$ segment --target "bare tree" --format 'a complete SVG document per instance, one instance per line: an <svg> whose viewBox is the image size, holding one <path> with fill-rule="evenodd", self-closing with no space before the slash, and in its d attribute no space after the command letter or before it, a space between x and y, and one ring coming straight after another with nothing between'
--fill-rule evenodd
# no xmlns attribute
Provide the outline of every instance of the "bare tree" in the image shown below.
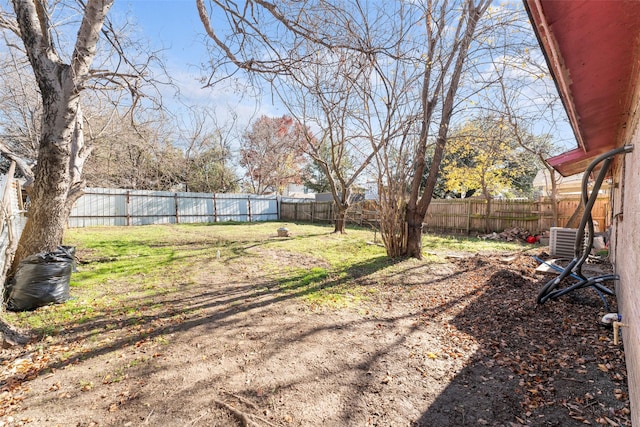
<svg viewBox="0 0 640 427"><path fill-rule="evenodd" d="M65 63L59 55L53 42L53 36L48 14L41 3L25 0L15 0L13 4L17 20L15 26L5 25L11 27L22 39L26 53L33 70L42 98L43 117L41 125L38 161L33 187L30 193L32 204L28 220L15 256L16 262L33 253L52 250L61 243L64 227L73 203L80 196L82 186L81 173L87 154L84 144L84 130L79 96L89 76L90 68L105 18L112 2L89 1L86 6L85 13L79 28L78 37L70 63Z"/></svg>
<svg viewBox="0 0 640 427"><path fill-rule="evenodd" d="M306 127L315 131L306 141L303 150L323 172L335 205L334 232L345 233L347 211L352 203L353 186L370 170L376 155L396 127L391 118L397 106L387 102L380 102L376 97L384 97L380 90L380 82L385 76L380 73L377 53L367 53L343 48L336 48L321 52L318 48L312 59L308 58L300 73L283 80L281 87L274 85L280 98L294 116ZM371 42L372 34L354 35L354 40L360 40L360 47Z"/></svg>
<svg viewBox="0 0 640 427"><path fill-rule="evenodd" d="M479 90L493 83L486 75L491 63L482 55L494 48L493 27L511 23L512 10L503 6L490 8L490 0L403 2L394 4L394 10L384 15L369 4L320 1L269 3L256 0L241 8L234 3L225 1L209 1L209 7L225 14L231 24L229 28L213 29L203 0L196 0L207 33L222 56L215 71L234 72L227 65L264 77L295 116L308 123L310 117L320 118L309 128L317 130L316 140L332 147L335 162L324 162L327 177L334 177L336 201L342 200L351 178L366 171L377 174L382 217L382 235L389 255L421 257L422 224L432 197L455 111L464 112L464 101L477 99ZM350 150L350 156L359 158L361 169L342 180L336 167L354 141L359 141L359 148ZM322 156L313 156L313 146L308 152L322 166ZM481 25L481 19L488 10L488 19ZM210 82L217 81L212 72Z"/></svg>
<svg viewBox="0 0 640 427"><path fill-rule="evenodd" d="M4 158L10 159L16 162L22 172L28 180L25 184L25 188L29 188L33 181L31 166L36 160L40 129L39 125L42 111L36 84L27 59L22 53L12 49L6 49L0 59L0 66L4 70L0 77L0 124L2 131L0 138L0 152ZM7 46L14 42L8 32L2 32L4 42Z"/></svg>
<svg viewBox="0 0 640 427"><path fill-rule="evenodd" d="M92 155L88 160L84 169L84 179L90 187L112 187L151 190L168 190L184 184L186 176L184 152L173 144L175 136L165 124L169 122L166 115L160 110L139 108L136 112L135 123L130 110L116 109L111 110L111 115L107 116L95 115L88 122L96 132L91 135L92 147ZM110 111L107 105L102 111Z"/></svg>
<svg viewBox="0 0 640 427"><path fill-rule="evenodd" d="M557 200L557 181L560 175L544 160L562 150L563 146L575 142L571 135L568 140L562 140L572 133L563 132L563 128L569 129L568 120L536 38L530 28L527 15L523 7L510 7L508 15L500 17L502 24L487 26L483 33L483 37L491 42L489 48L483 50L483 60L484 70L478 73L486 82L469 102L468 109L477 110L476 115L490 115L499 118L509 128L509 132L522 150L541 167L549 173L551 189L549 195L552 202L552 212L554 223L558 223Z"/></svg>
<svg viewBox="0 0 640 427"><path fill-rule="evenodd" d="M34 182L29 192L31 204L28 220L14 259L14 266L24 257L34 253L52 250L61 243L66 221L73 204L82 193L84 183L82 172L90 150L85 143L86 128L80 95L87 89L125 90L132 97L129 103L130 109L138 102L150 60L155 59L151 53L143 62L134 62L124 55L125 45L121 30L107 20L107 14L114 1L89 0L85 3L50 4L32 0L13 0L13 13L0 9L0 23L8 48L23 55L28 59L40 96L40 116L37 131L37 161L33 172L25 162L25 175L33 174ZM71 49L65 49L69 26L75 29L76 37ZM62 18L66 25L58 25L50 19L54 16ZM50 8L61 6L54 14ZM101 38L106 43L99 45Z"/></svg>
<svg viewBox="0 0 640 427"><path fill-rule="evenodd" d="M301 182L301 170L304 162L303 153L300 148L305 140L308 130L288 116L277 118L260 116L243 136L243 145L240 151L240 165L246 169L246 173L251 191L258 194L276 193L283 194L284 188L289 184L297 184Z"/></svg>
<svg viewBox="0 0 640 427"><path fill-rule="evenodd" d="M405 219L406 228L399 223L396 227L402 255L418 258L422 258L422 232L423 222L432 197L445 149L458 91L471 45L475 38L478 24L491 2L487 0L466 0L462 2L446 2L428 1L423 4L423 23L427 48L422 53L420 65L423 70L420 101L421 113L419 119L420 129L413 160L413 176L410 183L405 216L398 215L398 220ZM426 165L426 154L432 135L435 141L434 151L431 166L424 186L422 180ZM405 206L398 206L401 210Z"/></svg>
<svg viewBox="0 0 640 427"><path fill-rule="evenodd" d="M239 188L239 179L231 164L232 155L231 142L233 135L233 128L237 120L237 115L229 114L230 119L223 123L219 122L215 110L195 107L188 109L189 114L178 125L176 139L184 154L184 178L186 191L204 192L233 192Z"/></svg>
<svg viewBox="0 0 640 427"><path fill-rule="evenodd" d="M550 188L548 193L551 203L553 224L559 225L558 198L558 181L560 177L556 170L545 160L558 152L564 141L558 141L557 136L559 128L564 125L568 126L568 119L554 86L552 79L541 54L536 55L538 47L528 43L523 43L518 50L510 55L506 53L499 58L494 58L494 66L499 96L487 96L485 105L489 108L493 105L495 110L499 110L510 127L516 141L521 147L537 160L538 164L548 172Z"/></svg>
<svg viewBox="0 0 640 427"><path fill-rule="evenodd" d="M270 83L270 88L293 116L304 126L312 130L303 149L323 171L336 206L335 231L344 233L346 212L350 206L352 187L370 168L377 151L386 143L387 133L394 122L389 120L390 104L377 96L383 96L378 86L382 68L388 67L384 60L396 54L398 34L390 30L393 25L394 13L399 6L376 7L359 1L348 3L325 1L313 1L273 4L260 1L248 2L246 8L239 8L235 3L223 1L211 1L208 10L202 0L196 0L201 18L206 30L222 58L217 57L210 82L216 82L216 71L234 72L223 67L229 63L239 69L248 71L250 76L260 76ZM209 14L224 12L232 25L224 29L216 29L211 26Z"/></svg>

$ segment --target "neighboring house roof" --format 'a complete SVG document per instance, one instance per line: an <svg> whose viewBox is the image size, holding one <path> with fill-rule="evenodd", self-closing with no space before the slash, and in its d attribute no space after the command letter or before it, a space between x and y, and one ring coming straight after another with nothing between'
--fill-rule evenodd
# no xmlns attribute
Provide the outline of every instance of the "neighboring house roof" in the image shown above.
<svg viewBox="0 0 640 427"><path fill-rule="evenodd" d="M556 178L557 182L557 189L559 194L562 195L580 196L582 192L582 184L583 174L581 173L569 176ZM532 183L533 187L546 193L551 192L551 180L549 172L545 169L538 170L538 172ZM601 185L600 192L604 192L610 188L610 184L609 180L605 180Z"/></svg>
<svg viewBox="0 0 640 427"><path fill-rule="evenodd" d="M584 171L593 158L620 145L622 133L626 128L633 96L640 72L637 61L640 36L640 2L636 0L602 1L585 0L525 0L525 5L570 119L579 147L548 160L550 164L564 176L572 175Z"/></svg>

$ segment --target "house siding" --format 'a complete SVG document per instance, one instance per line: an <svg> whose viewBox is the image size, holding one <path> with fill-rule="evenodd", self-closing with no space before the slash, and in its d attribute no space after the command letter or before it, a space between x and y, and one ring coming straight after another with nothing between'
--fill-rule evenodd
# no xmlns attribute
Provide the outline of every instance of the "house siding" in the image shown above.
<svg viewBox="0 0 640 427"><path fill-rule="evenodd" d="M620 328L625 354L633 425L640 425L640 125L638 121L638 108L640 104L636 101L630 115L630 122L623 143L634 145L634 151L618 158L614 172L614 190L612 194L612 259L617 273L620 277L616 290L619 312L622 316L622 322L628 326Z"/></svg>

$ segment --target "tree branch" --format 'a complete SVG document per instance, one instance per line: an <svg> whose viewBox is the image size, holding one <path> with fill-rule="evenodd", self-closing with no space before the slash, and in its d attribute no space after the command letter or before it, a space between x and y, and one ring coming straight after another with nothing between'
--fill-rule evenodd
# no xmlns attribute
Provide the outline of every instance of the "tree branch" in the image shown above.
<svg viewBox="0 0 640 427"><path fill-rule="evenodd" d="M82 84L88 75L90 65L96 53L96 48L106 16L113 3L114 0L88 0L84 8L84 13L76 41L71 61L71 69L73 74L73 78L76 84Z"/></svg>
<svg viewBox="0 0 640 427"><path fill-rule="evenodd" d="M31 166L29 161L15 154L0 140L0 153L5 157L15 162L18 167L22 173L26 180L26 181L23 187L27 190L33 182L34 178L34 174Z"/></svg>

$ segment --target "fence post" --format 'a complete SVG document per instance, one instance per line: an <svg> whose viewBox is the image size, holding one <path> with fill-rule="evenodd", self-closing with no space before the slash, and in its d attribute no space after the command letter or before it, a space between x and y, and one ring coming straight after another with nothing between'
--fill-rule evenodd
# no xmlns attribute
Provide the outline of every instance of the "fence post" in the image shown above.
<svg viewBox="0 0 640 427"><path fill-rule="evenodd" d="M174 200L175 212L175 216L176 224L179 224L179 211L178 192L174 193Z"/></svg>
<svg viewBox="0 0 640 427"><path fill-rule="evenodd" d="M252 222L251 205L251 199L249 195L247 197L247 204L248 218L248 222Z"/></svg>
<svg viewBox="0 0 640 427"><path fill-rule="evenodd" d="M13 189L14 174L16 165L15 161L11 161L2 192L2 198L1 202L2 208L0 211L2 225L6 227L7 233L7 238L6 247L1 248L4 252L4 265L2 265L0 280L0 289L4 292L5 288L4 285L7 274L13 261L15 252L16 252L20 235L14 236L14 226L12 223L12 215L16 212L12 212L11 193ZM1 304L0 311L3 311Z"/></svg>
<svg viewBox="0 0 640 427"><path fill-rule="evenodd" d="M471 199L468 199L467 204L467 215L466 234L468 235L470 234L471 220Z"/></svg>
<svg viewBox="0 0 640 427"><path fill-rule="evenodd" d="M130 195L130 191L128 190L127 189L126 194L125 208L126 224L127 226L131 226L131 222Z"/></svg>
<svg viewBox="0 0 640 427"><path fill-rule="evenodd" d="M311 223L315 222L314 221L315 205L316 207L315 203L311 202L310 211L311 219Z"/></svg>
<svg viewBox="0 0 640 427"><path fill-rule="evenodd" d="M217 194L213 193L213 223L218 222L217 208L217 204L216 195Z"/></svg>

